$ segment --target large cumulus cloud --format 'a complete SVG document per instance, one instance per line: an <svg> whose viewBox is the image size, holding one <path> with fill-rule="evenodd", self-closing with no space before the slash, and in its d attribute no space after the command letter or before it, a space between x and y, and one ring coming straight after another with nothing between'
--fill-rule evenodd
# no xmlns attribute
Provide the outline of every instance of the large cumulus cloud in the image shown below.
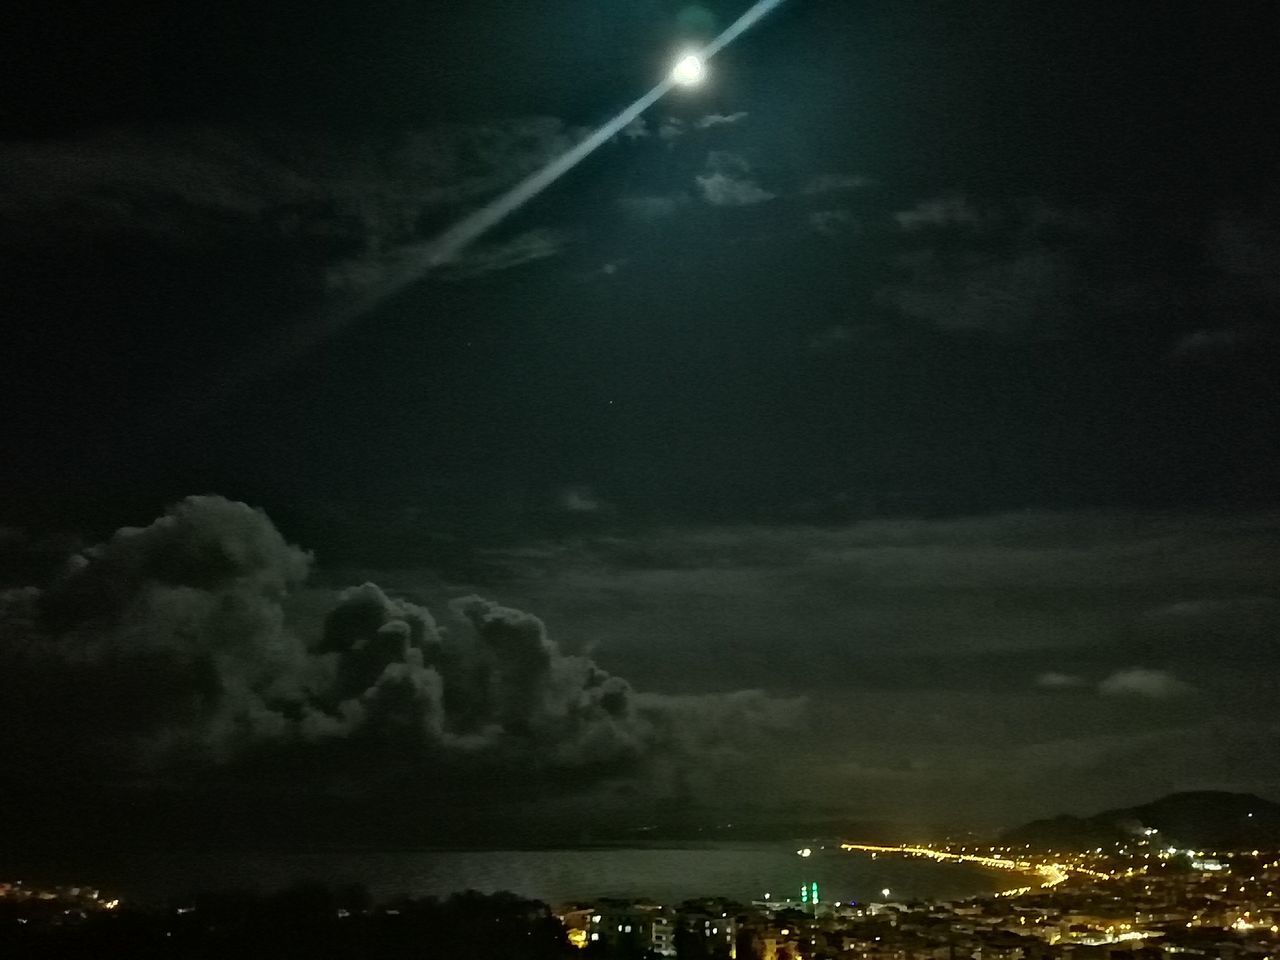
<svg viewBox="0 0 1280 960"><path fill-rule="evenodd" d="M339 592L313 631L293 626L313 558L284 539L265 515L241 503L210 496L189 498L147 527L122 529L106 542L73 555L52 584L0 593L0 650L5 738L12 778L92 785L228 781L255 770L260 779L297 778L298 789L373 795L384 789L419 789L423 797L517 788L523 797L624 781L660 791L664 783L688 785L682 771L733 759L746 739L792 723L798 704L746 692L707 697L643 696L588 658L564 654L537 617L473 595L454 600L436 618L430 610L368 583Z"/></svg>

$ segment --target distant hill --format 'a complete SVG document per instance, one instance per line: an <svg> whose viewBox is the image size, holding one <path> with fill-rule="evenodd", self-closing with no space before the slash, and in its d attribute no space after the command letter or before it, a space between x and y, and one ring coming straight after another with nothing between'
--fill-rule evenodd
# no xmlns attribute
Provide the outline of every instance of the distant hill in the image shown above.
<svg viewBox="0 0 1280 960"><path fill-rule="evenodd" d="M1142 835L1143 828L1155 828L1160 845L1196 848L1241 849L1280 847L1280 805L1251 794L1208 791L1173 793L1148 804L1104 811L1089 817L1062 816L1031 822L1001 834L1001 841L1011 844L1028 844L1041 848L1080 848L1110 844Z"/></svg>

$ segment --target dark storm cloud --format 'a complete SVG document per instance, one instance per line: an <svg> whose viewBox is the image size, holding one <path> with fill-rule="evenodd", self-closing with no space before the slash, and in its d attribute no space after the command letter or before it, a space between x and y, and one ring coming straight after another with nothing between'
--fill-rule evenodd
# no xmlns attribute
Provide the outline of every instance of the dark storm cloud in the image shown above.
<svg viewBox="0 0 1280 960"><path fill-rule="evenodd" d="M262 513L214 496L185 500L149 527L122 529L109 541L76 554L49 587L11 590L0 595L0 655L4 660L6 755L26 755L27 770L77 777L85 785L124 778L163 779L176 771L237 770L310 758L308 783L321 792L343 782L359 767L360 793L374 793L408 774L422 779L425 793L492 792L494 778L518 776L525 798L534 798L563 775L581 790L621 780L659 794L691 766L710 774L754 738L794 724L801 705L748 692L690 698L642 694L586 657L565 654L537 617L473 595L452 600L440 621L427 609L366 583L328 598L302 590L312 558L285 540Z"/></svg>
<svg viewBox="0 0 1280 960"><path fill-rule="evenodd" d="M1077 301L1085 286L1070 258L1053 249L1030 247L1009 255L968 253L946 254L930 249L900 256L898 266L909 278L882 291L882 300L905 315L951 331L987 331L1004 334L1016 334L1034 330L1052 336L1077 315Z"/></svg>
<svg viewBox="0 0 1280 960"><path fill-rule="evenodd" d="M1121 645L1097 652L1098 639L1143 647L1161 636L1170 642L1165 656L1196 654L1228 635L1251 650L1262 649L1263 624L1275 622L1277 594L1270 569L1280 558L1272 539L1277 520L1269 515L1224 519L1094 513L1027 513L949 521L870 521L843 527L774 526L660 530L643 536L590 538L549 545L531 555L486 554L496 563L510 563L510 588L551 608L568 601L592 625L612 597L653 604L666 622L697 621L700 604L715 603L724 622L714 628L723 643L733 636L743 651L765 644L792 612L805 614L800 633L812 643L811 656L900 654L1010 657L1029 664L1045 651L1034 674L1059 669L1051 651L1066 650L1110 666L1094 678L1134 665ZM633 656L647 652L651 642L613 622L611 631ZM807 682L831 674L817 661L801 660ZM717 656L715 643L678 651L680 656ZM607 634L586 628L603 645ZM947 683L947 676L928 676L928 682ZM1002 598L992 609L983 597Z"/></svg>
<svg viewBox="0 0 1280 960"><path fill-rule="evenodd" d="M983 202L965 196L953 195L923 201L893 214L892 220L902 235L891 265L900 278L878 290L878 302L901 315L951 333L985 333L1003 337L1059 339L1124 316L1173 313L1186 296L1171 279L1139 265L1150 240L1113 216L1054 207L1039 200ZM1107 258L1097 257L1098 248L1124 251Z"/></svg>
<svg viewBox="0 0 1280 960"><path fill-rule="evenodd" d="M40 142L9 141L0 145L4 173L0 183L0 207L8 217L28 221L37 227L64 226L70 229L152 231L179 238L182 213L199 211L255 218L269 208L317 199L321 193L316 182L270 154L254 139L232 129L163 129L144 134L127 130Z"/></svg>
<svg viewBox="0 0 1280 960"><path fill-rule="evenodd" d="M567 649L587 650L599 664L668 691L757 686L808 694L814 706L813 725L760 794L790 805L835 796L857 809L910 811L919 816L1011 820L1059 808L1057 786L1116 757L1145 756L1132 772L1100 779L1079 795L1081 809L1145 796L1138 770L1176 787L1239 785L1266 792L1277 783L1271 769L1231 773L1213 759L1213 728L1220 752L1254 752L1275 725L1262 704L1275 694L1280 603L1273 572L1280 563L1276 516L1190 517L1112 513L1025 513L950 521L872 521L846 526L670 527L641 534L581 538L484 554L506 594L552 615ZM405 587L420 579L410 570L380 575ZM990 782L1009 783L1009 794L997 804L988 797ZM946 810L928 798L946 794Z"/></svg>
<svg viewBox="0 0 1280 960"><path fill-rule="evenodd" d="M397 131L391 135L362 134L343 140L304 132L265 134L231 127L152 127L38 142L11 141L0 145L0 208L14 230L0 233L2 242L63 242L77 235L148 233L179 245L196 245L241 233L264 233L296 247L299 253L317 249L331 261L330 282L338 287L377 283L459 212L502 189L568 149L583 134L556 119L538 117ZM477 276L500 267L505 258L481 251L475 267ZM507 258L514 265L528 260L518 256Z"/></svg>

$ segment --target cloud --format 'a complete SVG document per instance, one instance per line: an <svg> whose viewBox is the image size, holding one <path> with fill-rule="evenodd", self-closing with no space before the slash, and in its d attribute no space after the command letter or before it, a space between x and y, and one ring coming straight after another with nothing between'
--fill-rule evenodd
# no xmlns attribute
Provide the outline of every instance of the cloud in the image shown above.
<svg viewBox="0 0 1280 960"><path fill-rule="evenodd" d="M1272 202L1269 209L1248 214L1235 211L1219 213L1211 226L1206 243L1213 264L1227 275L1259 281L1272 302L1280 293L1280 282L1276 278L1280 273L1280 231L1271 215L1280 207L1280 203Z"/></svg>
<svg viewBox="0 0 1280 960"><path fill-rule="evenodd" d="M480 199L517 180L570 147L582 134L551 117L528 117L497 123L443 126L406 131L391 137L337 141L305 132L270 138L231 127L157 127L35 142L10 141L0 145L7 176L0 188L0 210L67 229L169 232L174 224L210 229L209 214L275 224L280 229L315 236L339 233L368 237L369 242L402 242L432 210Z"/></svg>
<svg viewBox="0 0 1280 960"><path fill-rule="evenodd" d="M978 332L1005 337L1063 339L1079 328L1102 323L1146 322L1187 304L1178 282L1141 266L1148 239L1135 235L1124 235L1111 217L1091 211L1058 209L1034 197L981 206L961 196L925 201L894 215L904 241L915 246L892 259L903 277L877 291L878 300L905 316L947 331ZM1094 255L1101 245L1116 252L1105 259Z"/></svg>
<svg viewBox="0 0 1280 960"><path fill-rule="evenodd" d="M593 489L587 485L574 485L563 490L560 496L560 505L566 511L572 513L597 513L606 508L607 504L597 496Z"/></svg>
<svg viewBox="0 0 1280 960"><path fill-rule="evenodd" d="M872 185L874 181L869 178L857 175L845 174L833 174L829 173L816 176L807 183L802 192L806 195L818 195L835 192L844 192L862 189Z"/></svg>
<svg viewBox="0 0 1280 960"><path fill-rule="evenodd" d="M622 130L619 135L634 143L636 140L647 139L651 136L647 121L644 117L637 117Z"/></svg>
<svg viewBox="0 0 1280 960"><path fill-rule="evenodd" d="M266 764L307 770L297 789L354 791L367 797L411 780L433 795L492 792L505 778L516 777L527 794L625 780L660 790L663 777L739 755L744 744L787 717L795 720L800 705L750 693L691 699L638 694L626 680L560 648L539 618L474 595L451 600L440 619L425 607L367 582L330 597L304 588L313 558L286 542L264 514L220 497L191 497L145 528L123 528L108 541L75 554L52 585L0 593L0 699L6 757L27 756L26 773L73 779L87 796L119 779L160 784L182 769L194 785L220 769L219 783Z"/></svg>
<svg viewBox="0 0 1280 960"><path fill-rule="evenodd" d="M894 214L894 219L903 231L915 231L928 228L941 228L959 226L974 227L983 223L985 218L975 207L962 197L950 197L919 202L915 207Z"/></svg>
<svg viewBox="0 0 1280 960"><path fill-rule="evenodd" d="M1084 679L1075 675L1058 672L1046 672L1038 675L1035 680L1036 686L1048 689L1075 689L1085 685Z"/></svg>
<svg viewBox="0 0 1280 960"><path fill-rule="evenodd" d="M93 233L104 231L150 232L172 237L183 224L207 229L211 224L199 221L197 213L256 219L269 209L314 201L324 193L319 183L293 164L272 157L256 139L229 128L172 128L140 133L116 131L59 140L0 143L0 161L7 173L0 185L0 209L9 217Z"/></svg>
<svg viewBox="0 0 1280 960"><path fill-rule="evenodd" d="M846 209L828 209L809 212L807 216L807 222L816 232L828 236L834 236L845 232L855 225L851 212Z"/></svg>
<svg viewBox="0 0 1280 960"><path fill-rule="evenodd" d="M684 194L658 195L625 197L618 200L619 206L628 214L638 219L652 221L664 219L673 216L688 199Z"/></svg>
<svg viewBox="0 0 1280 960"><path fill-rule="evenodd" d="M658 127L657 135L660 140L670 143L682 137L688 128L686 122L678 118L668 116L663 118Z"/></svg>
<svg viewBox="0 0 1280 960"><path fill-rule="evenodd" d="M737 683L750 686L766 685L773 672L764 668L780 630L797 637L793 682L802 688L887 681L972 688L991 683L1024 685L1047 664L1071 662L1073 673L1103 677L1160 650L1179 673L1229 645L1239 659L1248 651L1273 663L1262 626L1276 627L1277 604L1259 605L1241 629L1227 619L1170 647L1167 626L1147 616L1153 607L1185 599L1191 589L1212 598L1222 582L1245 594L1269 595L1275 591L1266 571L1280 561L1275 517L1169 518L1125 514L1032 512L943 521L871 519L828 525L664 527L630 535L599 536L546 545L535 564L497 549L485 553L486 562L505 572L501 581L520 603L549 613L571 645L600 644L623 672L679 687L730 658ZM858 329L816 330L817 347L841 348ZM948 669L913 667L944 657Z"/></svg>
<svg viewBox="0 0 1280 960"><path fill-rule="evenodd" d="M832 325L812 335L807 342L806 346L809 351L822 354L843 350L855 339L855 331L852 327L845 325Z"/></svg>
<svg viewBox="0 0 1280 960"><path fill-rule="evenodd" d="M1198 329L1180 337L1167 354L1170 361L1196 361L1228 356L1257 338L1255 332L1234 328L1219 328L1215 329Z"/></svg>
<svg viewBox="0 0 1280 960"><path fill-rule="evenodd" d="M745 111L740 111L730 114L722 114L714 113L702 117L694 123L695 128L702 130L723 126L735 125L746 119L750 115Z"/></svg>
<svg viewBox="0 0 1280 960"><path fill-rule="evenodd" d="M1170 623L1193 625L1200 629L1211 626L1215 623L1268 615L1274 610L1279 602L1274 598L1259 596L1237 596L1224 598L1205 598L1189 600L1180 600L1149 611L1146 616L1155 620Z"/></svg>
<svg viewBox="0 0 1280 960"><path fill-rule="evenodd" d="M695 178L704 200L715 206L748 206L774 199L776 195L764 189L750 176L751 168L747 161L739 155L721 151L714 151L708 156L707 167L709 172L699 175Z"/></svg>
<svg viewBox="0 0 1280 960"><path fill-rule="evenodd" d="M565 247L568 239L563 232L545 228L528 231L505 241L480 245L468 250L460 260L450 264L445 271L446 276L461 279L471 279L557 256Z"/></svg>
<svg viewBox="0 0 1280 960"><path fill-rule="evenodd" d="M696 179L704 199L713 206L748 206L774 199L775 195L764 189L752 180L736 178L723 172L704 175L699 175Z"/></svg>
<svg viewBox="0 0 1280 960"><path fill-rule="evenodd" d="M458 258L436 269L439 278L452 281L471 280L558 256L568 244L567 233L549 228L538 228L506 240L475 245ZM407 244L370 252L353 259L336 262L328 268L325 277L326 289L351 294L380 284L418 268L435 248L431 243L421 244Z"/></svg>
<svg viewBox="0 0 1280 960"><path fill-rule="evenodd" d="M610 675L628 679L642 713L654 696L654 747L635 760L620 754L618 780L597 768L517 766L519 751L499 765L484 739L473 769L455 751L431 775L457 797L470 770L525 773L541 788L558 773L576 788L615 782L635 796L650 773L661 784L687 783L699 797L742 795L776 801L790 816L816 802L900 809L911 815L984 818L1052 812L1066 775L1141 743L1156 743L1150 765L1178 771L1183 789L1203 781L1169 725L1191 716L1220 724L1219 749L1244 756L1236 731L1272 721L1268 707L1277 693L1276 604L1273 572L1280 560L1277 518L1269 514L1205 515L1035 511L945 520L870 519L844 523L680 526L599 525L590 513L569 538L474 550L438 584L427 551L398 567L384 554L377 571L321 571L327 581L375 581L390 599L418 598L452 634L466 631L450 606L425 596L501 595L505 607L539 612L561 656L585 656ZM1097 681L1136 664L1158 664L1177 678L1192 678L1204 696L1164 711L1143 708L1159 700L1098 694ZM716 729L741 714L768 724L792 692L809 698L805 724L790 742L717 739ZM1137 776L1089 784L1099 809L1112 802L1106 791L1145 790ZM1047 669L1085 678L1075 692L1035 686L1035 677ZM1265 788L1270 773L1242 767L1235 775L1245 789ZM323 754L367 744L360 734L318 742ZM995 808L982 788L997 774L1009 787ZM704 719L695 730L681 726L678 704ZM699 781L698 743L717 761ZM304 639L321 633L293 615L288 621ZM327 612L333 604L326 591L315 590L315 606ZM779 773L766 784L752 773L763 765ZM954 786L946 806L932 799L945 784ZM864 507L855 489L848 504L855 515ZM741 689L767 690L772 696L736 694ZM732 691L708 701L708 690Z"/></svg>
<svg viewBox="0 0 1280 960"><path fill-rule="evenodd" d="M1154 699L1169 699L1189 693L1192 688L1187 684L1179 680L1168 671L1163 670L1135 667L1117 671L1100 682L1098 686L1099 693L1109 696L1125 697L1130 696Z"/></svg>
<svg viewBox="0 0 1280 960"><path fill-rule="evenodd" d="M881 289L880 301L899 310L903 315L952 331L984 331L1000 334L1034 332L1048 336L1059 332L1077 315L1083 279L1067 253L1047 246L1033 245L1011 252L963 252L924 250L900 257L898 263L909 279Z"/></svg>

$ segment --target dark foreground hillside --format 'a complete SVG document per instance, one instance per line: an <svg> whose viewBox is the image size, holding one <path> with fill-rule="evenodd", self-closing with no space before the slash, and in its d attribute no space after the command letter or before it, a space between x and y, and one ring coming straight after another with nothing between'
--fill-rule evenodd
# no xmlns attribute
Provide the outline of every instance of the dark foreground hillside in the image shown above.
<svg viewBox="0 0 1280 960"><path fill-rule="evenodd" d="M375 908L361 889L333 891L320 887L300 887L267 897L245 894L210 894L197 896L184 906L153 913L128 910L108 910L86 913L34 909L0 902L0 957L27 960L299 960L393 960L428 957L471 958L478 960L559 960L571 951L562 925L546 905L507 894L460 894L445 900L408 900Z"/></svg>

